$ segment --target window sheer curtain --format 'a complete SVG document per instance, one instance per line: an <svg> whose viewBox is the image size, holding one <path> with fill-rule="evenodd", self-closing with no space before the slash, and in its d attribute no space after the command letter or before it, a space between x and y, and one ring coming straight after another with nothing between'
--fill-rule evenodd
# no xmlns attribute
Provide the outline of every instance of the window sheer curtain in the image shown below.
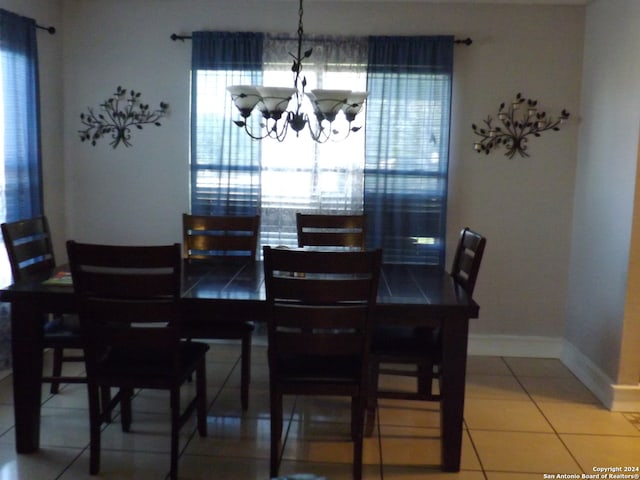
<svg viewBox="0 0 640 480"><path fill-rule="evenodd" d="M355 133L342 141L319 144L311 140L307 127L296 136L292 131L284 142L268 140L263 142L262 171L261 239L264 244L297 246L297 237L295 212L334 214L343 213L361 213L363 204L364 132ZM367 38L328 36L305 37L302 50L312 49L312 55L304 61L300 81L303 76L307 80L306 93L316 88L366 90ZM264 84L268 86L293 86L294 78L291 68L291 52L297 52L297 38L280 35L266 35L263 56ZM338 118L332 128L342 129L339 139L348 134L347 123ZM309 101L305 99L306 113L313 119L314 115Z"/></svg>
<svg viewBox="0 0 640 480"><path fill-rule="evenodd" d="M2 163L0 170L0 222L13 221L42 214L42 194L40 146L38 62L35 20L0 9L0 159ZM0 368L8 365L10 360L10 343L8 306L4 303L0 308ZM0 250L0 280L3 285L11 284L11 274L5 249L3 244Z"/></svg>
<svg viewBox="0 0 640 480"><path fill-rule="evenodd" d="M311 57L305 59L302 74L307 80L307 92L313 88L367 90L370 96L356 124L366 117L365 129L350 135L346 140L319 145L310 140L306 129L297 136L292 131L282 144L274 140L254 141L232 122L238 115L225 88L237 83L273 86L293 86L290 53L297 51L297 37L241 33L195 32L193 36L192 137L192 212L207 214L254 213L253 207L261 214L261 244L296 246L295 212L322 213L367 213L368 219L369 247L383 247L386 261L443 265L445 256L446 210L453 37L311 37L304 40L303 50L314 49ZM259 120L254 120L253 131L259 131Z"/></svg>
<svg viewBox="0 0 640 480"><path fill-rule="evenodd" d="M3 126L2 130L3 180L4 187L0 201L0 213L4 221L13 221L42 213L41 168L39 122L39 98L38 63L35 21L0 9L0 64L2 71L2 104Z"/></svg>
<svg viewBox="0 0 640 480"><path fill-rule="evenodd" d="M261 194L260 169L261 143L253 141L230 120L237 115L230 97L225 90L227 86L238 84L262 84L262 64L263 34L239 32L192 32L192 44L191 173L191 208L194 215L253 215L259 212ZM252 128L257 129L258 125L254 124Z"/></svg>
<svg viewBox="0 0 640 480"><path fill-rule="evenodd" d="M383 248L385 261L404 263L423 263L443 266L445 257L446 211L450 113L454 38L450 36L424 37L370 37L369 42L367 101L364 210L368 217L368 245Z"/></svg>

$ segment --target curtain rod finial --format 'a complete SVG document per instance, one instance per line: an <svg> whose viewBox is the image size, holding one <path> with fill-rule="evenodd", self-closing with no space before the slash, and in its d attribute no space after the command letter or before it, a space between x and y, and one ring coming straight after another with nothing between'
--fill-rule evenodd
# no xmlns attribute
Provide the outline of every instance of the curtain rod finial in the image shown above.
<svg viewBox="0 0 640 480"><path fill-rule="evenodd" d="M173 33L172 35L171 33L170 39L174 41L180 40L184 42L187 39L191 39L191 37L189 36L179 35L175 33Z"/></svg>
<svg viewBox="0 0 640 480"><path fill-rule="evenodd" d="M49 34L53 34L52 35L56 33L56 28L52 26L48 27L40 26L42 25L35 24L35 27L39 29L47 31Z"/></svg>

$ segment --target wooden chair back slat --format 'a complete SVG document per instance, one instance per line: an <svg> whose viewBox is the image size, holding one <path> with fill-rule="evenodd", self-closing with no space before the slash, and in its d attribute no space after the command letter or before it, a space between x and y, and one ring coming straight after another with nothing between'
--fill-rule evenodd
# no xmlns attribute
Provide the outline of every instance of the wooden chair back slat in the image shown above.
<svg viewBox="0 0 640 480"><path fill-rule="evenodd" d="M229 259L234 257L255 259L260 222L260 216L207 216L183 214L183 258L206 260L219 260L223 258Z"/></svg>
<svg viewBox="0 0 640 480"><path fill-rule="evenodd" d="M276 305L273 311L274 315L278 317L278 326L285 328L296 328L301 329L300 324L300 315L304 315L305 319L304 328L314 329L318 330L323 328L332 330L340 328L348 329L361 328L365 327L366 316L368 312L368 306L366 303L358 306L344 305L336 307L319 307L316 309L302 308L298 311L295 304L282 306Z"/></svg>
<svg viewBox="0 0 640 480"><path fill-rule="evenodd" d="M285 331L278 334L278 347L283 358L289 355L297 357L302 356L314 356L322 358L341 357L348 357L355 358L359 353L361 349L361 345L358 341L360 337L358 333L336 332L325 334L316 332L312 333L299 332L297 333L290 333Z"/></svg>
<svg viewBox="0 0 640 480"><path fill-rule="evenodd" d="M129 274L115 270L99 272L87 270L83 272L84 287L90 292L95 291L103 292L101 294L125 299L131 297L131 298L158 297L173 297L175 290L175 279L171 272L157 273L142 273L138 274L132 273Z"/></svg>
<svg viewBox="0 0 640 480"><path fill-rule="evenodd" d="M486 238L468 228L464 228L461 233L452 265L451 274L457 283L468 293L472 297L486 245Z"/></svg>
<svg viewBox="0 0 640 480"><path fill-rule="evenodd" d="M340 302L358 301L365 297L369 292L369 279L365 278L347 278L337 279L305 278L303 282L299 277L295 276L289 277L278 277L278 280L273 282L273 291L274 298L285 300L295 298L303 302L314 301L320 304L330 304ZM299 271L293 275L300 275Z"/></svg>
<svg viewBox="0 0 640 480"><path fill-rule="evenodd" d="M19 281L40 273L52 270L55 266L55 261L48 222L45 216L39 216L33 218L2 224L1 229L11 268L14 282Z"/></svg>
<svg viewBox="0 0 640 480"><path fill-rule="evenodd" d="M316 246L339 247L349 247L361 249L365 249L366 233L366 215L339 215L305 214L298 212L296 216L298 247Z"/></svg>

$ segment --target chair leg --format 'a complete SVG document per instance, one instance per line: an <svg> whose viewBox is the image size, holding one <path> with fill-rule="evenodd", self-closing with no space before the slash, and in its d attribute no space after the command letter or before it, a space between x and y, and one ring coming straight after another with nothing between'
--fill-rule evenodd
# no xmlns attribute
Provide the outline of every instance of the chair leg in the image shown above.
<svg viewBox="0 0 640 480"><path fill-rule="evenodd" d="M170 395L171 415L171 436L170 469L170 480L177 480L178 476L178 464L179 442L180 420L181 411L180 410L180 387L171 389ZM199 382L199 375L197 375L196 382Z"/></svg>
<svg viewBox="0 0 640 480"><path fill-rule="evenodd" d="M111 400L111 396L110 387L105 386L100 388L101 402L103 413L103 418L106 423L111 423L112 418L111 415L111 410L107 410Z"/></svg>
<svg viewBox="0 0 640 480"><path fill-rule="evenodd" d="M379 377L379 362L372 357L370 360L370 368L369 391L367 396L366 411L366 416L364 430L364 435L370 437L373 433L375 426L375 421L378 408L377 402L378 398L377 397Z"/></svg>
<svg viewBox="0 0 640 480"><path fill-rule="evenodd" d="M90 429L90 475L98 475L100 468L100 457L101 441L100 436L102 419L99 392L99 387L90 383L87 387L88 391L89 403Z"/></svg>
<svg viewBox="0 0 640 480"><path fill-rule="evenodd" d="M279 469L280 459L283 413L282 400L282 394L279 392L275 392L272 390L270 394L270 414L271 424L270 467L270 477L277 477Z"/></svg>
<svg viewBox="0 0 640 480"><path fill-rule="evenodd" d="M206 387L206 372L205 361L203 360L198 367L196 373L196 392L198 399L196 408L198 432L201 437L207 437L207 410Z"/></svg>
<svg viewBox="0 0 640 480"><path fill-rule="evenodd" d="M432 395L433 371L434 367L433 362L429 360L425 363L421 363L417 365L418 376L417 380L418 382L417 386L419 394L429 397Z"/></svg>
<svg viewBox="0 0 640 480"><path fill-rule="evenodd" d="M248 410L249 398L250 373L251 367L251 340L252 336L250 332L243 335L241 346L241 406L244 411Z"/></svg>
<svg viewBox="0 0 640 480"><path fill-rule="evenodd" d="M63 355L64 351L62 348L56 347L53 351L53 361L52 376L56 377L60 377L62 372ZM55 381L51 381L50 394L57 394L59 391L59 382Z"/></svg>
<svg viewBox="0 0 640 480"><path fill-rule="evenodd" d="M121 391L120 407L121 411L121 416L122 432L129 432L131 427L132 419L132 408L131 404L132 402L133 390L129 388L122 388Z"/></svg>
<svg viewBox="0 0 640 480"><path fill-rule="evenodd" d="M351 422L350 427L351 439L355 442L358 434L357 419L357 414L359 405L358 402L359 401L358 397L351 397Z"/></svg>
<svg viewBox="0 0 640 480"><path fill-rule="evenodd" d="M352 398L352 435L354 444L353 451L353 480L361 480L362 476L363 448L363 433L365 412L367 401L367 397L363 395Z"/></svg>

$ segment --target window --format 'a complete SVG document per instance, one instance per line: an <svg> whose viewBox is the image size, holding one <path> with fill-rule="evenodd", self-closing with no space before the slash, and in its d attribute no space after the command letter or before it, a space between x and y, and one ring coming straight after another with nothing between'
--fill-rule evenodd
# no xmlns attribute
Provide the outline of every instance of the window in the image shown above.
<svg viewBox="0 0 640 480"><path fill-rule="evenodd" d="M13 221L37 215L42 213L41 193L38 94L37 51L35 21L0 9L0 188L0 222ZM4 285L11 283L11 275L5 249L3 245L0 249L0 279Z"/></svg>
<svg viewBox="0 0 640 480"><path fill-rule="evenodd" d="M288 52L296 50L295 39L270 36L245 38L246 34L194 32L194 58L216 49L205 42L213 41L223 51L244 52L240 59L194 60L192 95L192 212L200 214L222 214L261 213L261 244L296 246L295 212L334 213L366 213L371 223L369 245L383 247L386 261L443 264L446 223L446 193L448 158L452 37L409 37L409 42L399 37L343 38L316 38L305 40L305 48L313 47L312 56L304 62L302 75L306 77L308 91L314 88L345 88L370 91L370 95L364 110L357 118L366 127L340 142L314 143L305 129L297 137L292 131L282 143L272 140L254 141L230 120L240 118L225 87L239 83L290 86L293 82ZM431 56L438 42L449 44L445 68L433 62ZM259 120L254 119L253 131L259 130Z"/></svg>
<svg viewBox="0 0 640 480"><path fill-rule="evenodd" d="M6 185L4 162L5 143L4 138L4 127L0 131L0 160L0 219L6 219L6 202L4 199L6 194L5 183ZM5 285L11 283L10 267L4 243L0 253L0 284ZM0 51L0 125L4 126L7 122L4 105L3 71L3 56Z"/></svg>
<svg viewBox="0 0 640 480"><path fill-rule="evenodd" d="M363 209L364 130L352 134L340 142L330 141L324 144L319 144L311 140L307 126L298 136L290 132L284 142L263 141L261 155L261 240L262 244L297 246L295 215L297 211L309 213L361 213ZM313 48L312 56L304 61L302 75L306 80L306 92L316 88L366 91L366 41L331 37L320 37L305 42L305 48ZM267 37L263 54L263 84L270 86L291 86L293 82L289 52L293 52L297 47L297 39L277 37ZM347 122L338 117L333 128L342 128L339 139L347 135ZM307 115L313 118L311 104L306 101ZM363 123L365 113L361 112L355 123Z"/></svg>

